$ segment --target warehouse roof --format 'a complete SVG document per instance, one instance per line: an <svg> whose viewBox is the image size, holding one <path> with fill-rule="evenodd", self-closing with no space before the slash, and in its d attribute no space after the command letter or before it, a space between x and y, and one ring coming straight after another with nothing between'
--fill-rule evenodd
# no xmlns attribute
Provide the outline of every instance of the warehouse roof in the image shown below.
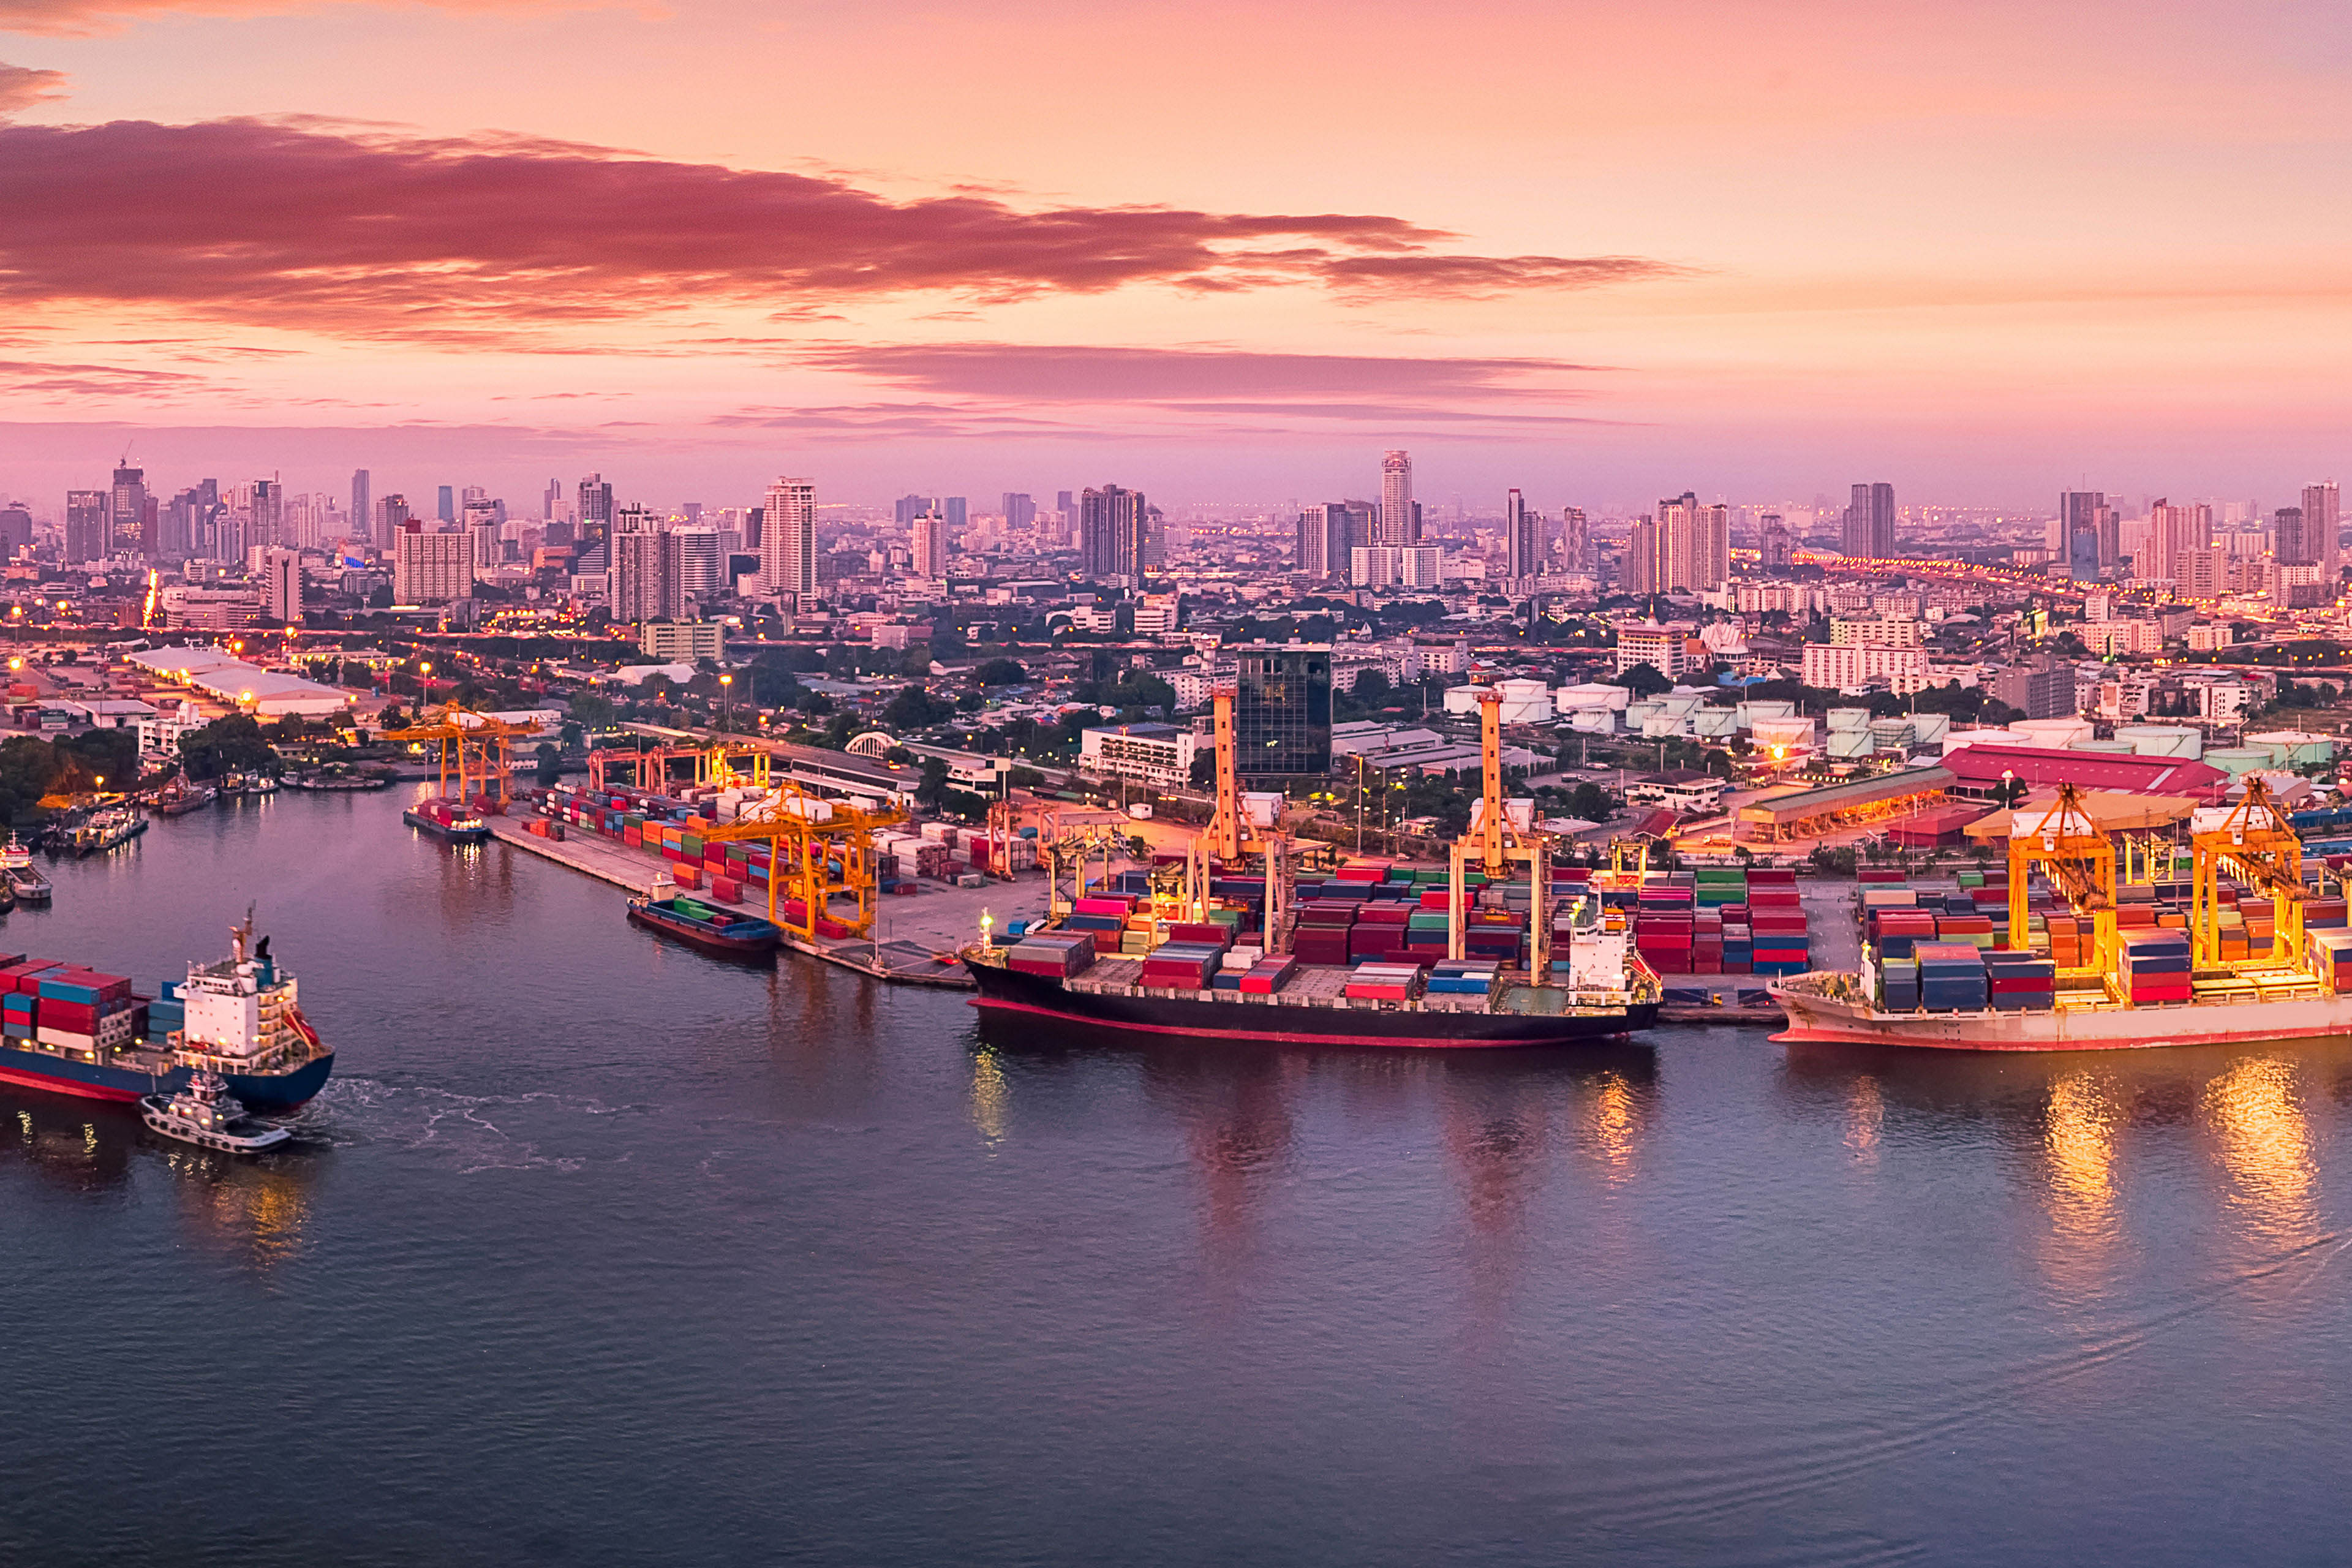
<svg viewBox="0 0 2352 1568"><path fill-rule="evenodd" d="M1985 789L1997 784L2009 773L2032 786L2071 783L2081 788L2145 795L2206 795L2228 785L2229 774L2209 764L2179 758L2128 755L2034 747L1976 745L1952 752L1943 761L1962 789Z"/></svg>
<svg viewBox="0 0 2352 1568"><path fill-rule="evenodd" d="M1738 816L1744 822L1786 826L1828 814L1941 790L1952 784L1954 774L1948 766L1937 765L1842 782L1817 788L1750 802L1740 806Z"/></svg>

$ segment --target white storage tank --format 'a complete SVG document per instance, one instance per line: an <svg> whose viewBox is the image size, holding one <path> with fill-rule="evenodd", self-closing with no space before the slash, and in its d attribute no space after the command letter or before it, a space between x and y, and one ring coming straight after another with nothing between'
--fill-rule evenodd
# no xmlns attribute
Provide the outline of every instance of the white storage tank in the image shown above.
<svg viewBox="0 0 2352 1568"><path fill-rule="evenodd" d="M1970 745L2018 745L2029 743L2020 736L2008 729L1994 727L1976 727L1958 730L1948 730L1941 742L1941 754L1948 756Z"/></svg>
<svg viewBox="0 0 2352 1568"><path fill-rule="evenodd" d="M1827 727L1830 732L1865 731L1870 721L1870 710L1866 708L1836 708L1829 710L1827 716Z"/></svg>
<svg viewBox="0 0 2352 1568"><path fill-rule="evenodd" d="M2299 731L2285 731L2266 732L2247 736L2248 747L2267 745L2272 748L2278 765L2284 768L2294 768L2325 763L2334 759L2335 741L2331 736Z"/></svg>
<svg viewBox="0 0 2352 1568"><path fill-rule="evenodd" d="M1757 746L1766 748L1811 746L1814 739L1814 721L1801 715L1759 720L1752 727L1752 740Z"/></svg>
<svg viewBox="0 0 2352 1568"><path fill-rule="evenodd" d="M1599 708L1620 711L1625 710L1631 699L1631 689L1609 683L1587 683L1559 688L1555 699L1556 706L1561 710Z"/></svg>
<svg viewBox="0 0 2352 1568"><path fill-rule="evenodd" d="M1922 747L1940 746L1950 728L1950 715L1939 713L1920 713L1911 716L1917 744Z"/></svg>
<svg viewBox="0 0 2352 1568"><path fill-rule="evenodd" d="M1859 760L1872 756L1874 750L1870 731L1864 729L1832 730L1828 735L1827 754L1833 760Z"/></svg>
<svg viewBox="0 0 2352 1568"><path fill-rule="evenodd" d="M1623 710L1625 724L1629 730L1638 730L1644 721L1660 714L1661 710L1655 702L1646 700L1629 704Z"/></svg>
<svg viewBox="0 0 2352 1568"><path fill-rule="evenodd" d="M1570 729L1580 733L1608 734L1615 732L1617 714L1610 709L1601 707L1575 709L1569 711L1566 721Z"/></svg>
<svg viewBox="0 0 2352 1568"><path fill-rule="evenodd" d="M2198 761L2202 753L2202 732L2196 728L2186 726L2141 725L2137 726L2119 726L2115 732L2115 739L2129 742L2137 754Z"/></svg>
<svg viewBox="0 0 2352 1568"><path fill-rule="evenodd" d="M2060 717L2048 719L2014 721L2010 727L2021 740L2021 743L2053 749L2063 749L2074 742L2093 738L2094 727L2089 721L2079 717Z"/></svg>
<svg viewBox="0 0 2352 1568"><path fill-rule="evenodd" d="M1555 716L1549 684L1539 680L1517 679L1501 681L1496 689L1502 695L1501 721L1506 723L1521 724L1550 723Z"/></svg>
<svg viewBox="0 0 2352 1568"><path fill-rule="evenodd" d="M1736 712L1733 709L1709 707L1697 709L1691 715L1691 731L1695 736L1710 739L1728 739L1735 731Z"/></svg>
<svg viewBox="0 0 2352 1568"><path fill-rule="evenodd" d="M2218 749L2206 752L2201 760L2210 765L2234 775L2274 766L2271 748L2264 746Z"/></svg>
<svg viewBox="0 0 2352 1568"><path fill-rule="evenodd" d="M1641 736L1646 740L1658 740L1681 737L1688 732L1687 720L1669 713L1659 713L1644 717L1641 726Z"/></svg>
<svg viewBox="0 0 2352 1568"><path fill-rule="evenodd" d="M1789 718L1794 713L1795 706L1792 701L1778 700L1744 700L1736 706L1737 727L1741 730L1752 730L1759 721Z"/></svg>

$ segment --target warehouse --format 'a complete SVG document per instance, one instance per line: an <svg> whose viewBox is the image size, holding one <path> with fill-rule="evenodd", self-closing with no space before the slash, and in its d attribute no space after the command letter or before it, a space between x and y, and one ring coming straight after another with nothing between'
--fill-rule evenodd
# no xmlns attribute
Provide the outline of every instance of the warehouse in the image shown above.
<svg viewBox="0 0 2352 1568"><path fill-rule="evenodd" d="M1850 828L1877 825L1941 806L1955 774L1946 766L1933 766L1853 780L1749 802L1737 809L1734 839L1754 842L1775 842L1817 837Z"/></svg>

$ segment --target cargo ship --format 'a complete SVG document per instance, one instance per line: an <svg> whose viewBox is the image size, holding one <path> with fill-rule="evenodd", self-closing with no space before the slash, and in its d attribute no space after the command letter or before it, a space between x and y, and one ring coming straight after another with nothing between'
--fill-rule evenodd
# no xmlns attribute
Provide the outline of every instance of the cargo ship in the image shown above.
<svg viewBox="0 0 2352 1568"><path fill-rule="evenodd" d="M762 918L729 912L677 895L661 900L641 895L628 900L629 920L716 956L754 960L773 954L782 939L781 927Z"/></svg>
<svg viewBox="0 0 2352 1568"><path fill-rule="evenodd" d="M184 982L166 983L152 999L133 994L131 979L50 961L16 958L0 966L0 1081L75 1096L123 1102L178 1092L202 1073L217 1075L230 1095L251 1110L266 1113L290 1110L317 1096L332 1071L335 1058L300 1012L297 982L269 957L268 937L248 952L253 925L249 916L233 930L233 955L210 964L190 963Z"/></svg>
<svg viewBox="0 0 2352 1568"><path fill-rule="evenodd" d="M487 818L473 809L442 797L430 797L403 810L404 820L423 831L453 844L484 843L493 836Z"/></svg>
<svg viewBox="0 0 2352 1568"><path fill-rule="evenodd" d="M1575 871L1554 868L1549 839L1532 830L1533 803L1500 797L1499 700L1482 695L1486 792L1444 869L1355 865L1314 883L1294 875L1295 847L1279 828L1279 796L1240 795L1235 775L1232 689L1215 692L1216 805L1207 829L1192 841L1181 866L1087 881L1086 865L1107 846L1085 834L1040 842L1049 879L1047 920L1000 937L992 931L961 953L983 1011L1135 1036L1267 1043L1426 1048L1559 1046L1617 1037L1654 1025L1663 995L1657 976L1633 950L1626 920Z"/></svg>
<svg viewBox="0 0 2352 1568"><path fill-rule="evenodd" d="M1869 1045L1982 1051L2074 1051L2259 1042L2281 1043L2352 1039L2352 936L2343 902L2307 884L2299 839L2258 779L2214 826L2192 835L2192 873L2182 901L2129 906L2118 895L2115 847L2069 788L2047 809L2028 808L2012 816L2004 943L1935 941L1905 932L1906 910L1869 914L1859 969L1787 976L1771 987L1790 1022L1773 1039L1790 1044ZM2030 889L2036 870L2044 876L2038 911Z"/></svg>

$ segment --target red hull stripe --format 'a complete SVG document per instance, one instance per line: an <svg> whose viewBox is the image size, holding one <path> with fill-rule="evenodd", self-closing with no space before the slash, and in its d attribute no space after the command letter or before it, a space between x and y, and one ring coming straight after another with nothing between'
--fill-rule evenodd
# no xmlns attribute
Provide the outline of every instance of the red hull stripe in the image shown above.
<svg viewBox="0 0 2352 1568"><path fill-rule="evenodd" d="M2342 1036L2295 1037L2258 1030L2168 1035L2113 1039L2069 1039L2045 1043L1894 1037L1884 1034L1811 1027L1788 1030L1769 1037L1770 1041L1790 1045L1824 1044L1879 1046L1903 1049L1929 1049L1964 1052L2042 1054L2255 1043L2284 1045L2308 1039L2318 1042L2341 1041Z"/></svg>
<svg viewBox="0 0 2352 1568"><path fill-rule="evenodd" d="M136 1089L119 1089L72 1079L28 1073L0 1068L0 1081L72 1096L120 1103L131 1102L141 1098L142 1091Z"/></svg>
<svg viewBox="0 0 2352 1568"><path fill-rule="evenodd" d="M1518 1048L1565 1043L1543 1040L1474 1040L1402 1037L1374 1037L1215 1028L1115 1021L984 996L971 998L971 1006L1028 1014L1121 1033L1141 1033L1297 1045L1339 1045L1396 1048Z"/></svg>

